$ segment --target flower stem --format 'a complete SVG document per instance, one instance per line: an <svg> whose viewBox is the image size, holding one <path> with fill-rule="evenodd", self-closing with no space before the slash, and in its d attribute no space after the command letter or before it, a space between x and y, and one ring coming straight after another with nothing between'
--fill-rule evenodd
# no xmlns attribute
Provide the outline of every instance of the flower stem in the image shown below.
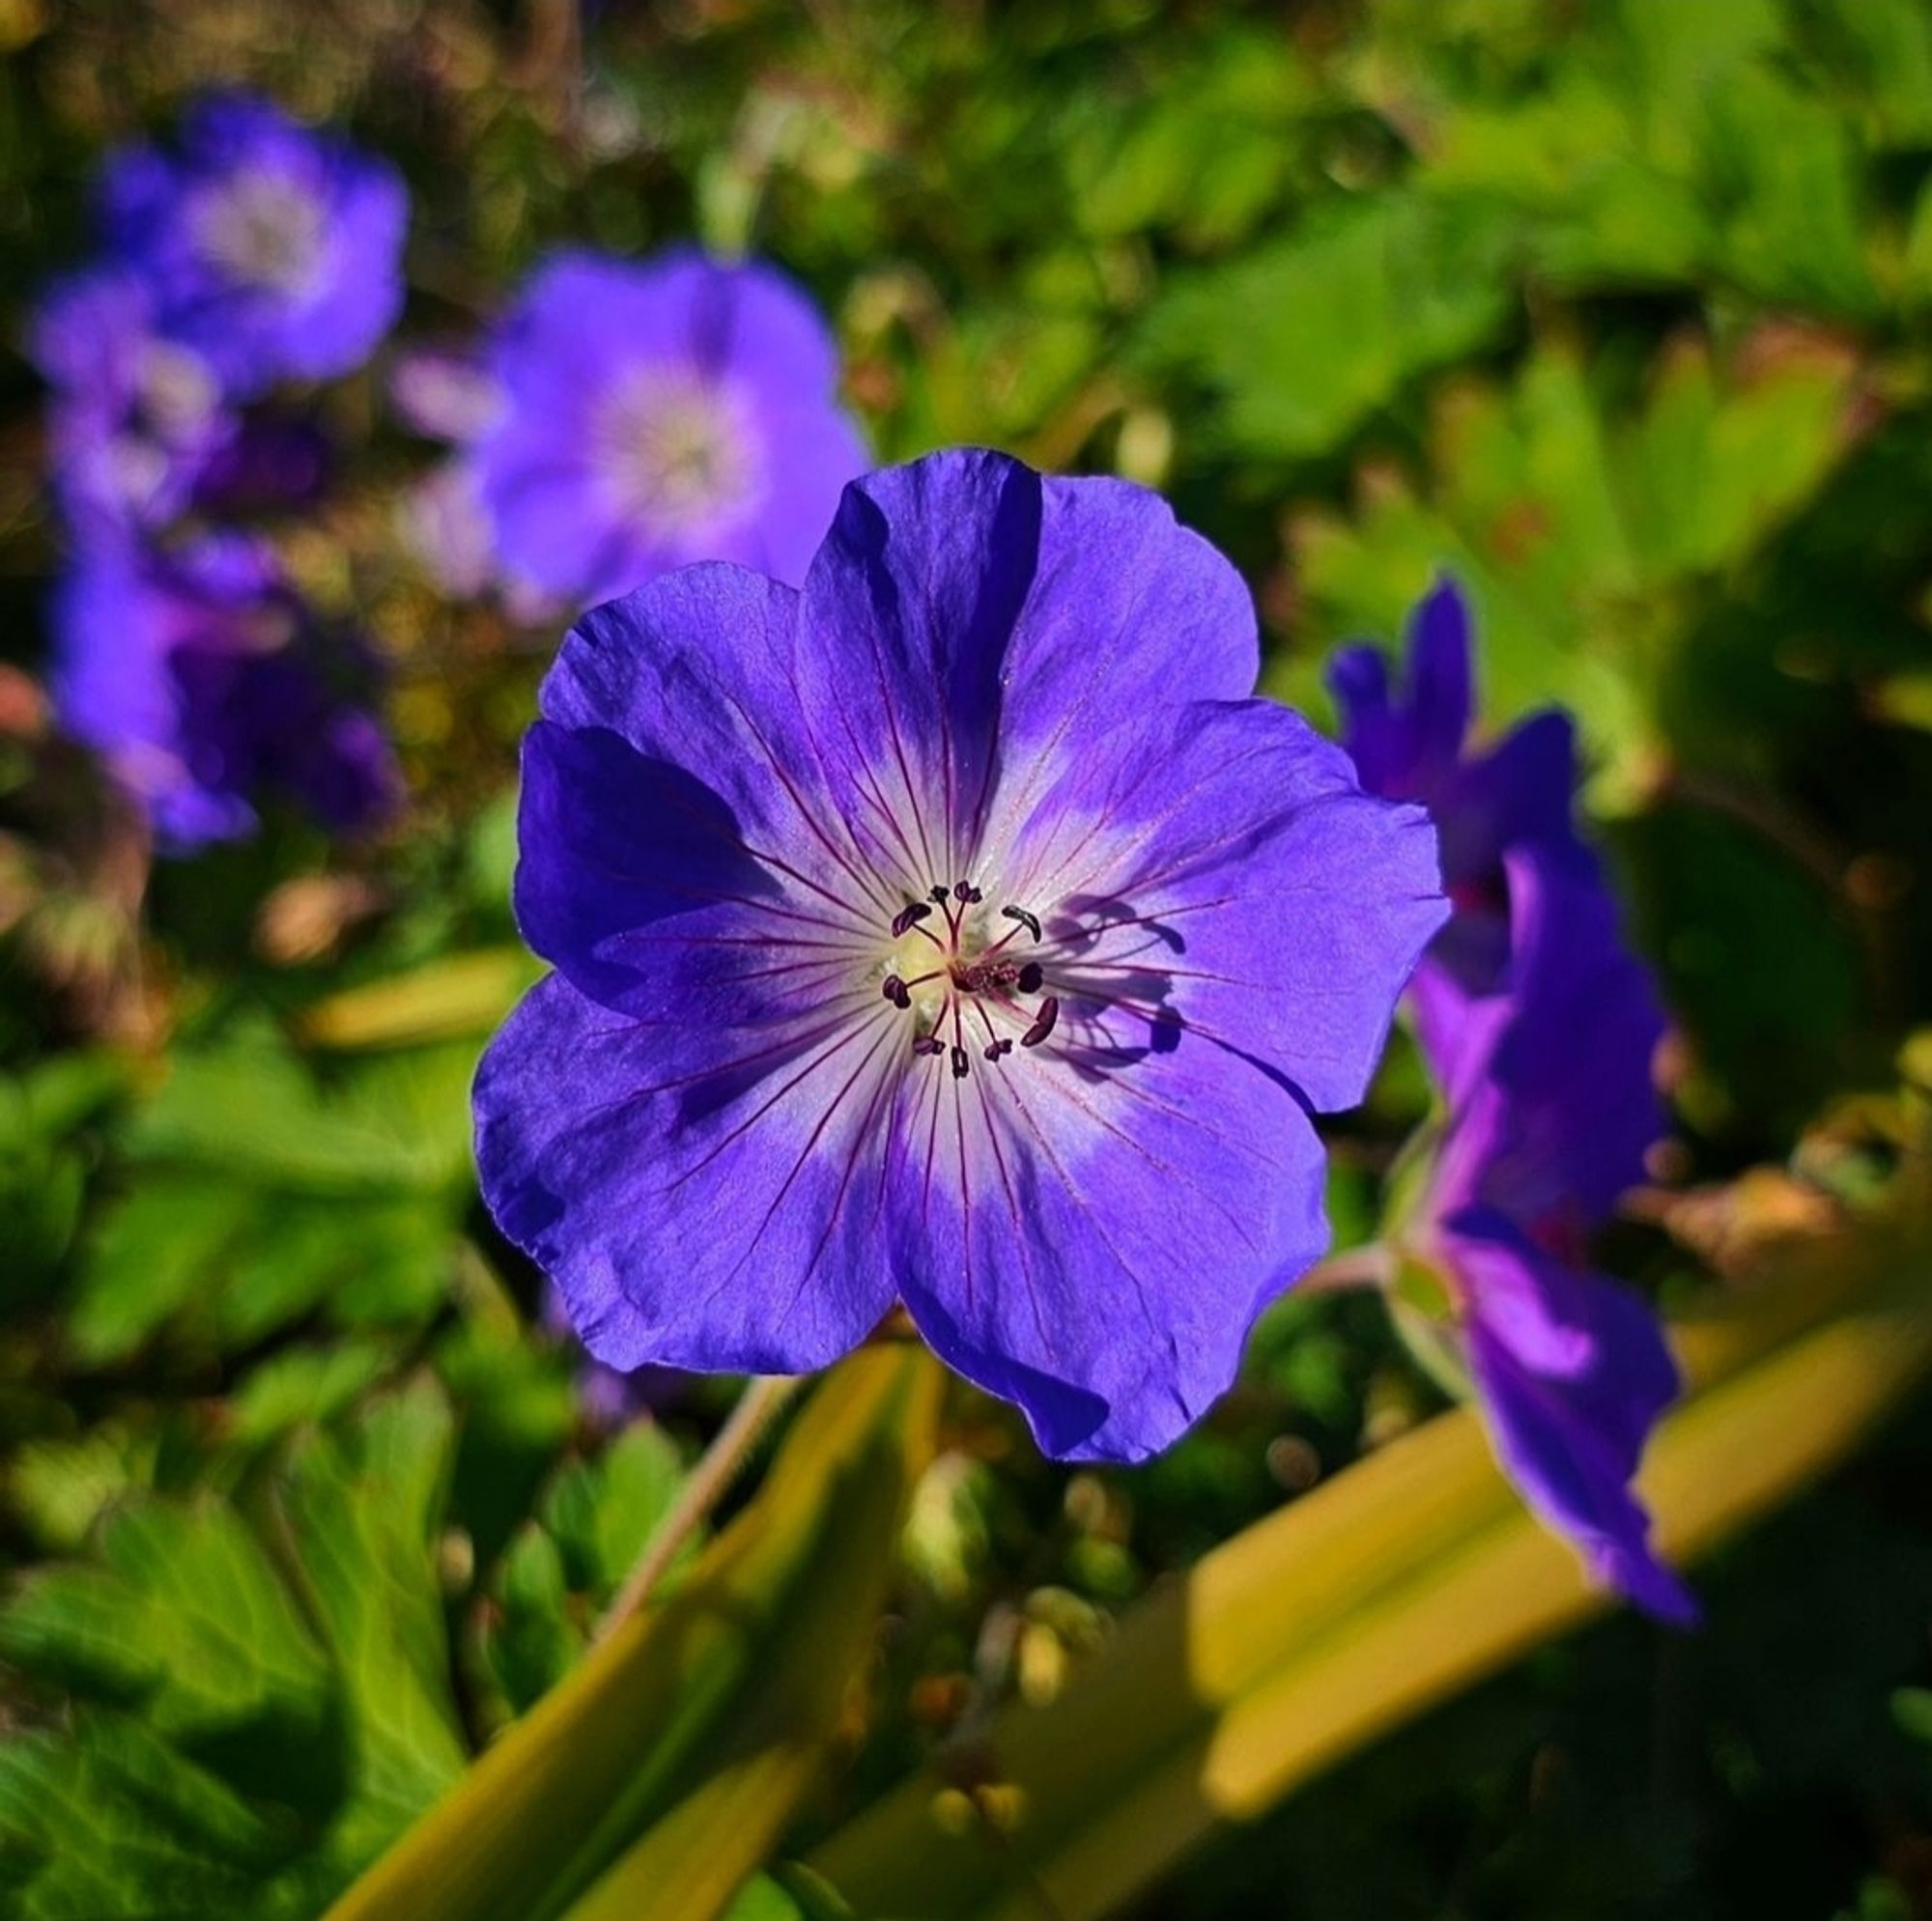
<svg viewBox="0 0 1932 1921"><path fill-rule="evenodd" d="M1394 1276L1396 1263L1393 1251L1383 1242L1372 1242L1329 1256L1305 1271L1294 1286L1297 1292L1335 1292L1357 1288L1388 1285Z"/></svg>
<svg viewBox="0 0 1932 1921"><path fill-rule="evenodd" d="M751 1379L732 1411L684 1483L673 1505L650 1538L595 1631L593 1641L603 1641L641 1607L695 1529L710 1514L745 1466L768 1424L803 1385L806 1376L763 1376Z"/></svg>

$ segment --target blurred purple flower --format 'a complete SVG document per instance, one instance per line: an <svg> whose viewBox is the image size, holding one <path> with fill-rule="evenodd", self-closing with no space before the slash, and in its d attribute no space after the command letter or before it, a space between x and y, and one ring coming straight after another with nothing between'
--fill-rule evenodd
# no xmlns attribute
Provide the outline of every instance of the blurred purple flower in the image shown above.
<svg viewBox="0 0 1932 1921"><path fill-rule="evenodd" d="M456 599L475 599L494 592L506 618L522 627L553 627L563 611L554 596L500 567L492 520L484 504L474 462L460 452L444 460L416 481L402 498L403 537L440 588Z"/></svg>
<svg viewBox="0 0 1932 1921"><path fill-rule="evenodd" d="M502 571L572 605L586 606L640 586L661 573L700 559L730 559L796 585L829 525L842 487L867 465L856 425L837 404L837 345L806 296L765 265L725 265L681 250L640 267L582 252L559 256L539 269L500 329L491 360L497 410L469 443Z"/></svg>
<svg viewBox="0 0 1932 1921"><path fill-rule="evenodd" d="M554 1280L587 1346L611 1366L792 1373L823 1366L866 1339L897 1301L951 1366L1023 1408L1043 1449L1059 1456L1133 1461L1168 1445L1229 1385L1250 1322L1324 1247L1322 1147L1308 1116L1359 1100L1413 960L1446 915L1423 812L1363 796L1348 759L1286 708L1250 696L1259 662L1251 600L1235 571L1148 492L1110 480L1046 480L1003 455L954 450L852 484L800 593L732 566L691 567L583 617L562 647L526 747L516 905L525 935L558 970L525 1000L488 1050L476 1086L479 1170L497 1221Z"/></svg>
<svg viewBox="0 0 1932 1921"><path fill-rule="evenodd" d="M230 399L250 398L281 378L327 379L361 366L392 325L402 305L401 255L408 224L407 193L394 168L348 144L299 126L266 99L238 93L206 97L186 114L176 152L138 146L110 159L100 201L106 240L118 263L141 278L154 301L156 329L165 339L197 352L214 370Z"/></svg>
<svg viewBox="0 0 1932 1921"><path fill-rule="evenodd" d="M86 548L60 585L55 607L54 702L67 732L99 751L125 788L144 805L160 844L176 853L251 833L258 824L255 802L268 791L287 793L332 830L353 831L375 823L398 798L394 762L377 720L358 701L370 677L367 659L346 649L326 650L301 602L288 586L270 549L250 537L209 535L168 555L112 542Z"/></svg>
<svg viewBox="0 0 1932 1921"><path fill-rule="evenodd" d="M1577 1545L1594 1575L1665 1621L1689 1623L1697 1612L1689 1592L1647 1545L1648 1518L1630 1489L1650 1429L1679 1391L1678 1375L1654 1314L1637 1294L1584 1264L1585 1238L1642 1173L1644 1151L1662 1133L1662 1116L1648 1071L1664 1021L1646 971L1622 946L1609 892L1561 856L1529 847L1503 856L1512 946L1502 988L1469 1005L1466 1028L1443 1088L1448 1120L1427 1197L1403 1234L1406 1251L1435 1272L1449 1293L1451 1340L1467 1370L1501 1462L1535 1513Z"/></svg>
<svg viewBox="0 0 1932 1921"><path fill-rule="evenodd" d="M152 302L140 281L120 270L93 268L58 281L41 297L30 324L29 353L50 386L48 416L49 462L55 494L71 527L83 538L110 537L130 528L161 525L186 509L211 467L237 437L237 418L224 407L215 372L192 350L156 336Z"/></svg>
<svg viewBox="0 0 1932 1921"><path fill-rule="evenodd" d="M1447 1119L1426 1199L1399 1232L1406 1253L1436 1274L1449 1297L1446 1328L1430 1328L1468 1377L1503 1465L1538 1516L1578 1546L1594 1574L1663 1619L1682 1622L1695 1615L1688 1591L1647 1547L1647 1518L1629 1489L1650 1428L1678 1392L1677 1374L1654 1314L1638 1295L1587 1268L1586 1240L1643 1173L1644 1155L1665 1124L1650 1069L1665 1022L1647 969L1621 943L1613 896L1575 820L1576 752L1569 717L1553 712L1531 718L1484 753L1467 751L1474 704L1470 615L1458 588L1444 579L1421 603L1411 623L1406 694L1392 693L1381 654L1370 647L1343 649L1330 667L1352 756L1369 790L1426 803L1440 833L1444 884L1456 912L1418 970L1410 993L1423 1053L1441 1088Z"/></svg>

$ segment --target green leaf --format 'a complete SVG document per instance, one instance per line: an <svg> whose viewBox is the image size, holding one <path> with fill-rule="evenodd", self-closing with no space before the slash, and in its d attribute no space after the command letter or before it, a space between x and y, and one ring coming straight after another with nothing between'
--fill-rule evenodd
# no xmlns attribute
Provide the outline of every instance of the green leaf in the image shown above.
<svg viewBox="0 0 1932 1921"><path fill-rule="evenodd" d="M46 1567L27 1573L0 1613L0 1653L71 1693L139 1709L154 1731L187 1746L253 1730L267 1746L313 1738L326 1714L330 1681L327 1661L272 1568L240 1516L221 1503L205 1496L189 1503L145 1500L109 1514L98 1534L94 1562Z"/></svg>
<svg viewBox="0 0 1932 1921"><path fill-rule="evenodd" d="M563 1471L543 1505L542 1517L559 1543L573 1587L601 1603L611 1598L674 1499L685 1475L685 1462L674 1441L656 1424L637 1421L592 1462L575 1462Z"/></svg>
<svg viewBox="0 0 1932 1921"><path fill-rule="evenodd" d="M102 1053L81 1053L51 1059L19 1075L0 1075L0 1302L16 1306L35 1304L49 1290L79 1224L90 1157L74 1137L109 1101L126 1091L130 1070L125 1059Z"/></svg>
<svg viewBox="0 0 1932 1921"><path fill-rule="evenodd" d="M435 1536L454 1434L449 1410L435 1384L423 1380L376 1398L350 1419L299 1436L261 1482L258 1511L227 1505L207 1493L184 1500L132 1490L99 1525L89 1557L31 1570L0 1609L0 1651L28 1682L24 1700L61 1702L60 1724L0 1747L0 1873L32 1921L143 1921L192 1913L290 1921L308 1916L460 1773L466 1757L450 1693Z"/></svg>
<svg viewBox="0 0 1932 1921"><path fill-rule="evenodd" d="M1468 381L1442 395L1433 414L1428 477L1417 484L1383 469L1352 521L1320 509L1298 516L1293 540L1317 640L1394 631L1437 569L1450 568L1471 592L1481 623L1486 718L1498 722L1557 700L1577 713L1601 799L1621 812L1652 788L1665 746L1694 763L1722 756L1729 737L1720 715L1681 716L1665 696L1692 660L1695 623L1704 606L1722 604L1713 582L1727 581L1813 496L1853 446L1846 423L1860 370L1856 357L1824 337L1789 332L1767 336L1720 366L1702 337L1683 336L1661 357L1648 391L1627 399L1607 364L1593 364L1563 341L1544 343L1509 386ZM1305 681L1278 674L1271 685L1289 698L1311 692Z"/></svg>
<svg viewBox="0 0 1932 1921"><path fill-rule="evenodd" d="M328 1421L343 1411L394 1363L394 1352L386 1342L375 1340L351 1340L319 1346L293 1347L270 1356L252 1368L227 1402L225 1435L244 1448L262 1445L301 1425Z"/></svg>
<svg viewBox="0 0 1932 1921"><path fill-rule="evenodd" d="M10 1505L42 1549L59 1552L77 1551L108 1505L134 1490L151 1485L159 1443L154 1429L143 1425L102 1424L71 1439L45 1439L25 1444L14 1454L6 1482Z"/></svg>
<svg viewBox="0 0 1932 1921"><path fill-rule="evenodd" d="M1891 1701L1892 1716L1896 1725L1913 1739L1932 1747L1932 1691L1924 1688L1902 1688L1894 1693Z"/></svg>
<svg viewBox="0 0 1932 1921"><path fill-rule="evenodd" d="M276 1034L252 1027L232 1031L213 1044L177 1055L168 1080L130 1131L130 1147L140 1158L214 1167L277 1189L329 1195L440 1188L463 1177L468 1168L468 1093L477 1051L470 1042L450 1042L374 1061L326 1088Z"/></svg>
<svg viewBox="0 0 1932 1921"><path fill-rule="evenodd" d="M333 1921L550 1921L580 1900L637 1913L639 1887L649 1887L649 1912L718 1912L763 1859L816 1772L843 1693L870 1640L909 1487L933 1450L939 1376L921 1350L875 1348L853 1357L823 1380L789 1432L759 1493L671 1596L616 1629L540 1705L495 1742L458 1789L331 1910ZM693 1907L681 1905L669 1888L692 1889Z"/></svg>
<svg viewBox="0 0 1932 1921"><path fill-rule="evenodd" d="M582 1654L592 1627L673 1501L685 1474L681 1454L668 1433L650 1422L637 1422L594 1457L565 1463L545 1492L536 1517L519 1530L502 1561L477 1643L478 1656L513 1712L522 1712L557 1683Z"/></svg>
<svg viewBox="0 0 1932 1921"><path fill-rule="evenodd" d="M1475 350L1502 328L1512 303L1505 268L1508 230L1476 203L1435 204L1415 196L1394 195L1325 211L1303 231L1221 267L1177 278L1146 315L1138 350L1153 368L1183 372L1205 383L1217 402L1204 428L1208 437L1264 457L1302 457L1338 447L1367 414L1391 401L1415 375Z"/></svg>
<svg viewBox="0 0 1932 1921"><path fill-rule="evenodd" d="M222 1258L248 1223L253 1200L247 1191L218 1177L183 1177L138 1188L104 1216L82 1275L69 1323L69 1336L81 1362L97 1366L117 1361L137 1349L160 1325L193 1299L205 1274Z"/></svg>
<svg viewBox="0 0 1932 1921"><path fill-rule="evenodd" d="M70 1330L75 1351L90 1367L119 1365L164 1332L220 1354L236 1353L318 1310L347 1329L418 1324L446 1298L457 1257L456 1227L469 1199L469 1087L476 1058L473 1043L452 1043L362 1060L326 1084L273 1034L252 1027L178 1058L171 1076L128 1130L126 1188L95 1223L76 1288Z"/></svg>
<svg viewBox="0 0 1932 1921"><path fill-rule="evenodd" d="M375 1853L461 1773L467 1755L449 1693L450 1663L433 1544L454 1444L454 1423L442 1393L426 1378L372 1402L353 1426L305 1437L293 1451L271 1495L292 1571L336 1665L352 1733L354 1795L339 1823L335 1850L356 1863Z"/></svg>
<svg viewBox="0 0 1932 1921"><path fill-rule="evenodd" d="M425 1317L445 1295L453 1255L451 1210L417 1197L326 1200L234 1180L212 1171L167 1169L150 1173L101 1218L78 1284L69 1328L75 1353L95 1368L122 1362L169 1326L222 1352L237 1352L319 1308L341 1327L410 1324Z"/></svg>
<svg viewBox="0 0 1932 1921"><path fill-rule="evenodd" d="M183 1915L240 1916L261 1913L262 1887L286 1853L286 1837L230 1790L130 1718L82 1709L66 1733L29 1732L0 1743L0 1889L10 1892L7 1912L24 1921L154 1921Z"/></svg>

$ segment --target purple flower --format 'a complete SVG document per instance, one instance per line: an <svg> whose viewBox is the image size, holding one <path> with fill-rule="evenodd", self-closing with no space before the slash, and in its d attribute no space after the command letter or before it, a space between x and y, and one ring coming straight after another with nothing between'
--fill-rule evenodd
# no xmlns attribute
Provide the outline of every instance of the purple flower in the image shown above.
<svg viewBox="0 0 1932 1921"><path fill-rule="evenodd" d="M400 312L403 295L400 262L408 222L407 191L393 168L349 145L300 127L267 100L236 93L204 99L186 117L175 154L142 146L120 154L108 165L101 195L103 226L114 256L148 286L161 335L199 353L214 370L232 398L248 398L282 378L320 379L350 372L366 360Z"/></svg>
<svg viewBox="0 0 1932 1921"><path fill-rule="evenodd" d="M1494 991L1506 967L1510 945L1504 868L1506 851L1532 847L1588 878L1599 871L1595 857L1579 838L1573 818L1577 761L1570 717L1555 710L1533 716L1484 752L1466 750L1474 705L1470 619L1466 601L1454 582L1444 578L1417 606L1409 630L1407 686L1404 694L1391 691L1385 658L1375 646L1344 647L1330 661L1330 685L1343 713L1345 741L1368 792L1427 805L1438 828L1444 888L1456 911L1417 975L1413 1004L1426 1050L1439 1059L1463 1030L1463 1006L1469 997Z"/></svg>
<svg viewBox="0 0 1932 1921"><path fill-rule="evenodd" d="M1288 709L1250 696L1259 662L1251 600L1232 568L1145 491L1108 480L1046 480L1000 454L953 450L852 484L799 592L725 564L688 568L584 617L564 643L525 749L516 904L525 935L557 971L526 999L487 1052L476 1088L478 1168L497 1221L554 1280L588 1348L610 1366L790 1373L822 1367L866 1339L897 1301L952 1368L1021 1407L1051 1455L1133 1461L1170 1443L1228 1385L1252 1318L1322 1250L1323 1153L1308 1116L1359 1100L1412 962L1446 913L1423 812L1363 796L1347 758Z"/></svg>
<svg viewBox="0 0 1932 1921"><path fill-rule="evenodd" d="M502 570L570 604L587 605L638 587L663 572L701 559L731 560L797 584L831 521L841 488L867 466L858 430L837 404L837 346L808 299L786 279L764 265L728 266L678 251L641 268L580 252L558 257L540 269L504 324L492 361L501 407L470 443Z"/></svg>
<svg viewBox="0 0 1932 1921"><path fill-rule="evenodd" d="M83 537L103 538L142 526L159 526L187 509L204 479L237 436L237 420L224 407L216 374L193 350L157 337L152 301L140 281L120 270L96 268L57 281L43 296L33 316L28 350L51 388L48 407L49 458L55 494L69 522Z"/></svg>
<svg viewBox="0 0 1932 1921"><path fill-rule="evenodd" d="M1637 1294L1586 1266L1584 1239L1641 1172L1643 1152L1662 1131L1662 1113L1647 1070L1664 1023L1646 971L1621 945L1609 892L1562 856L1528 847L1503 856L1512 946L1502 988L1471 1003L1443 1089L1448 1118L1428 1195L1403 1234L1406 1253L1435 1273L1449 1297L1448 1340L1468 1374L1501 1462L1535 1513L1578 1548L1595 1576L1666 1621L1690 1622L1696 1608L1686 1588L1647 1546L1648 1518L1630 1489L1649 1430L1679 1391L1678 1375L1654 1315Z"/></svg>
<svg viewBox="0 0 1932 1921"><path fill-rule="evenodd" d="M270 549L243 535L208 536L170 555L106 542L84 551L62 582L55 606L57 655L52 679L55 704L67 732L95 748L146 810L159 841L173 852L247 835L257 827L256 799L269 790L287 793L332 829L350 831L372 824L394 804L397 778L387 745L373 716L354 698L368 676L366 661L342 649L327 655L301 603L286 584Z"/></svg>

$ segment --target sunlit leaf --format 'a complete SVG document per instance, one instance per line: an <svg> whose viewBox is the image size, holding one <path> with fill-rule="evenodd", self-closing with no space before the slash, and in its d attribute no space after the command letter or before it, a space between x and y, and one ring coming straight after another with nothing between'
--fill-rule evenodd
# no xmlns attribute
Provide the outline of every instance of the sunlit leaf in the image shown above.
<svg viewBox="0 0 1932 1921"><path fill-rule="evenodd" d="M183 1500L131 1489L99 1524L88 1556L37 1568L0 1609L0 1650L31 1685L33 1702L65 1702L59 1720L0 1747L0 1870L31 1921L147 1921L160 1913L202 1913L268 1920L311 1912L462 1770L466 1755L450 1695L435 1538L453 1432L448 1406L434 1385L419 1381L291 1444L265 1482L260 1509L244 1511L208 1495Z"/></svg>
<svg viewBox="0 0 1932 1921"><path fill-rule="evenodd" d="M1183 1579L1123 1620L1106 1651L1050 1706L1010 1708L957 1756L886 1797L820 1848L812 1862L861 1912L1019 1921L1047 1907L1068 1921L1114 1912L1221 1824L1252 1819L1346 1754L1608 1604L1569 1552L1528 1517L1498 1474L1473 1413L1434 1420L1210 1554ZM1843 1244L1782 1287L1772 1285L1683 1342L1701 1389L1669 1417L1654 1441L1642 1482L1665 1550L1686 1559L1738 1529L1835 1460L1932 1366L1932 1293L1923 1283L1923 1220L1905 1235L1879 1231L1861 1249Z"/></svg>
<svg viewBox="0 0 1932 1921"><path fill-rule="evenodd" d="M1141 350L1151 364L1183 372L1208 386L1217 406L1203 423L1206 434L1264 457L1302 456L1336 445L1367 413L1392 400L1413 376L1473 350L1499 330L1509 311L1505 231L1476 204L1450 206L1397 195L1339 209L1306 230L1223 266L1177 280L1148 315Z"/></svg>
<svg viewBox="0 0 1932 1921"><path fill-rule="evenodd" d="M674 1594L611 1633L554 1692L497 1740L463 1782L331 1910L332 1921L549 1921L578 1901L637 1903L635 1874L654 1888L672 1875L721 1907L760 1863L814 1772L849 1679L868 1644L910 1484L932 1452L938 1375L923 1350L871 1349L851 1358L822 1382L785 1440L756 1499L713 1543Z"/></svg>

